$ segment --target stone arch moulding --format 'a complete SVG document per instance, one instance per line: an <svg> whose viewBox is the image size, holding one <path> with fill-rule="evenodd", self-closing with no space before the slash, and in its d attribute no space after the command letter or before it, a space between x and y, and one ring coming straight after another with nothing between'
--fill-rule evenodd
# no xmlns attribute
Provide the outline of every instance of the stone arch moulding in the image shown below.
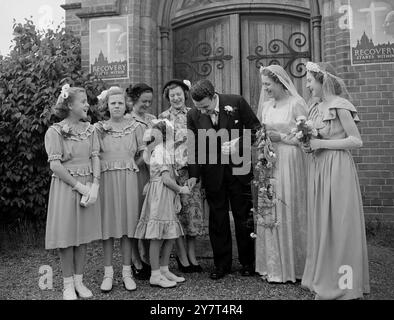
<svg viewBox="0 0 394 320"><path fill-rule="evenodd" d="M161 1L157 9L157 20L159 29L161 48L158 59L162 62L159 72L159 84L162 85L167 79L172 77L173 72L172 61L172 30L190 24L207 19L213 18L234 13L245 14L275 14L283 16L288 16L310 21L311 27L311 48L313 61L321 61L321 18L319 0L292 1L286 0L278 0L274 1L266 0L234 1L229 0L228 3L219 3L215 0L203 0L207 4L203 6L196 6L185 9L181 8L185 0L166 0Z"/></svg>
<svg viewBox="0 0 394 320"><path fill-rule="evenodd" d="M201 1L206 4L202 6L195 5L188 8L182 8L183 0L165 0L160 3L157 20L159 25L166 28L177 28L187 24L191 24L203 20L233 13L238 13L259 14L266 13L278 14L308 19L315 17L320 15L319 5L318 0L292 1L285 0L269 1L270 0L233 1L229 0L227 4L225 1L207 0Z"/></svg>

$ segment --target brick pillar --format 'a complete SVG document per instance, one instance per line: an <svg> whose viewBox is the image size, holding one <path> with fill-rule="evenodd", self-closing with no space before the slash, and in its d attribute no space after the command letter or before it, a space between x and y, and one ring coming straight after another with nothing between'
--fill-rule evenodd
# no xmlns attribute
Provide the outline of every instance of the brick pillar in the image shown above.
<svg viewBox="0 0 394 320"><path fill-rule="evenodd" d="M344 14L339 12L339 6L348 4L347 0L325 0L323 6L323 60L332 63L339 76L344 79L348 90L352 97L352 101L358 111L361 121L359 128L364 144L363 148L353 151L354 157L358 170L365 211L368 216L384 220L394 221L394 63L384 64L375 64L355 66L351 66L350 45L350 32L346 29L340 29L339 18ZM363 21L353 21L358 24Z"/></svg>

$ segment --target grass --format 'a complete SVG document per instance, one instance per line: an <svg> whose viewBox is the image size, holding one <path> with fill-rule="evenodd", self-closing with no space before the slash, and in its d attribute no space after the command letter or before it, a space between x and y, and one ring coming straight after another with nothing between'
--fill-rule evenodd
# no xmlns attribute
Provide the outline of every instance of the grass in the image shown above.
<svg viewBox="0 0 394 320"><path fill-rule="evenodd" d="M184 275L187 279L185 284L179 285L176 289L162 290L150 287L148 281L137 281L138 290L130 294L124 290L121 281L121 258L119 252L118 241L115 252L114 263L115 274L114 289L110 294L102 294L99 289L103 275L101 242L94 242L89 246L85 276L85 283L93 291L95 300L308 300L313 299L313 295L308 291L302 288L299 283L293 284L268 284L256 276L247 278L240 276L240 265L234 261L233 272L222 279L214 282L208 276L213 267L213 260L209 258L199 259L205 272L201 274L192 274ZM44 233L36 230L27 223L23 223L18 226L0 230L0 257L1 261L0 270L0 299L9 300L55 300L62 299L62 279L58 255L56 251L44 251ZM371 294L366 296L366 300L394 300L394 246L392 229L384 226L367 225L370 269ZM42 291L39 287L39 268L45 265L50 266L53 271L53 290ZM179 274L173 258L169 266L172 270Z"/></svg>

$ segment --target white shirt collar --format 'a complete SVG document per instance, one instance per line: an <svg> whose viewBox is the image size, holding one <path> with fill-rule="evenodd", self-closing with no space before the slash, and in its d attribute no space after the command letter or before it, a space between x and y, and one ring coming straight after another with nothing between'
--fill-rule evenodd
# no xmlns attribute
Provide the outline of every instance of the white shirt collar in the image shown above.
<svg viewBox="0 0 394 320"><path fill-rule="evenodd" d="M220 99L218 94L216 94L217 99L216 97L217 102L216 100L215 110L218 114L220 111L219 105L220 101L219 101Z"/></svg>

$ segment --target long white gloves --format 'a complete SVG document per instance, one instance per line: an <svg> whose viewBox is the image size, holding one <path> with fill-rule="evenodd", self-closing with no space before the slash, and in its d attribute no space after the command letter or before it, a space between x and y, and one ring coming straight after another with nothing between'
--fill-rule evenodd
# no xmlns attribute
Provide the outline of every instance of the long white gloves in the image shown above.
<svg viewBox="0 0 394 320"><path fill-rule="evenodd" d="M75 186L72 188L75 190L83 196L88 196L90 191L90 186L82 184L83 183L77 182Z"/></svg>
<svg viewBox="0 0 394 320"><path fill-rule="evenodd" d="M88 183L85 185L79 182L72 188L82 195L80 205L84 207L87 207L92 205L97 201L98 197L99 186L98 184L94 184Z"/></svg>
<svg viewBox="0 0 394 320"><path fill-rule="evenodd" d="M364 145L363 144L362 140L353 136L349 136L348 138L335 140L331 140L313 139L310 142L310 146L312 150L324 149L339 150L337 149L343 150L341 149L347 150L360 148Z"/></svg>
<svg viewBox="0 0 394 320"><path fill-rule="evenodd" d="M99 185L94 183L93 183L90 190L88 198L88 201L86 203L86 207L93 205L97 200L98 198Z"/></svg>

